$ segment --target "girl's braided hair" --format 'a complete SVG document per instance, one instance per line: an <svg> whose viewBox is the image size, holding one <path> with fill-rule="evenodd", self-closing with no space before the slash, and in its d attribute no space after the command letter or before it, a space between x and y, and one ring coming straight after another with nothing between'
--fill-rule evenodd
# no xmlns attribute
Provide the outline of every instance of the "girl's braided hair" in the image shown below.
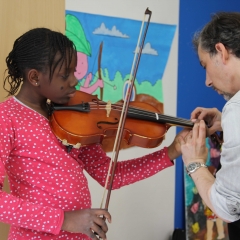
<svg viewBox="0 0 240 240"><path fill-rule="evenodd" d="M67 38L66 36L59 32L56 32L46 28L35 28L25 33L21 36L15 40L12 51L9 54L6 59L7 68L6 70L8 74L5 78L3 85L4 89L8 92L8 95L14 95L18 90L21 84L25 78L26 71L31 69L35 69L39 71L46 72L49 70L49 76L50 82L57 66L64 63L68 67L71 61L73 56L76 52L75 46L72 41ZM10 86L9 90L6 88L7 82ZM58 57L56 58L57 53Z"/></svg>

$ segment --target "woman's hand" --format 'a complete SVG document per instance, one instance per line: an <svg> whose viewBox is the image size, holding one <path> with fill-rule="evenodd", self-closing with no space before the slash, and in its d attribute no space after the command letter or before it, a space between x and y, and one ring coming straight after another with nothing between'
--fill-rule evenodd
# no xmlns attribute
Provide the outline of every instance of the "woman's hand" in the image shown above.
<svg viewBox="0 0 240 240"><path fill-rule="evenodd" d="M197 107L191 114L191 118L193 122L196 122L198 120L204 120L206 124L208 127L208 134L211 135L216 132L218 131L222 131L221 122L221 112L216 108L207 108Z"/></svg>
<svg viewBox="0 0 240 240"><path fill-rule="evenodd" d="M206 126L205 122L202 120L199 122L194 124L194 126L192 130L184 139L182 137L180 140L182 155L183 160L185 164L186 165L187 165L192 162L198 162L205 163L207 159L208 154L208 150L206 146Z"/></svg>

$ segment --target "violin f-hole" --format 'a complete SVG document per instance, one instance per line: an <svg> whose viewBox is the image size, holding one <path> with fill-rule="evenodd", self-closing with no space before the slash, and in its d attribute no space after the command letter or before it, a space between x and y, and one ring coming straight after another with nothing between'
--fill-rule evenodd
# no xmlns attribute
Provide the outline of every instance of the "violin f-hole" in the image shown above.
<svg viewBox="0 0 240 240"><path fill-rule="evenodd" d="M103 128L99 125L103 124L110 125L115 125L119 123L119 120L116 118L115 117L116 122L115 122L101 121L97 122L97 126L100 130L101 129Z"/></svg>

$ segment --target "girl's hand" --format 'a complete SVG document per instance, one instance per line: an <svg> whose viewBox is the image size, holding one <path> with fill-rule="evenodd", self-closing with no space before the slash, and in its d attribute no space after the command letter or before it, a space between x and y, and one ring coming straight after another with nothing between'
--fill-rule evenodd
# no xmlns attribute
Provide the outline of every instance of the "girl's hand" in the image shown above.
<svg viewBox="0 0 240 240"><path fill-rule="evenodd" d="M84 209L82 210L73 211L65 212L64 215L64 221L62 226L62 230L74 233L82 233L95 240L96 240L100 239L96 236L98 235L101 239L106 239L106 233L108 230L107 224L106 223L102 217L103 217L108 220L109 224L111 221L111 216L108 211L107 211L103 209Z"/></svg>
<svg viewBox="0 0 240 240"><path fill-rule="evenodd" d="M171 160L173 160L180 156L181 154L181 143L180 145L181 141L180 140L185 138L187 135L191 130L192 129L183 129L182 131L177 134L174 140L170 146L168 148L168 155Z"/></svg>

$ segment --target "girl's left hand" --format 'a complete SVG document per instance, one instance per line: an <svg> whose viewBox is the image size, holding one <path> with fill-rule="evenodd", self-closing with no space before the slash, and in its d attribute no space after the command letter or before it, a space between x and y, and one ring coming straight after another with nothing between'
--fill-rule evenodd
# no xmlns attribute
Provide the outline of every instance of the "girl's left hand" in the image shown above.
<svg viewBox="0 0 240 240"><path fill-rule="evenodd" d="M168 148L168 155L171 160L173 160L180 156L181 154L181 139L183 140L189 133L192 130L190 129L183 129L182 131L177 134L174 140L170 146Z"/></svg>

